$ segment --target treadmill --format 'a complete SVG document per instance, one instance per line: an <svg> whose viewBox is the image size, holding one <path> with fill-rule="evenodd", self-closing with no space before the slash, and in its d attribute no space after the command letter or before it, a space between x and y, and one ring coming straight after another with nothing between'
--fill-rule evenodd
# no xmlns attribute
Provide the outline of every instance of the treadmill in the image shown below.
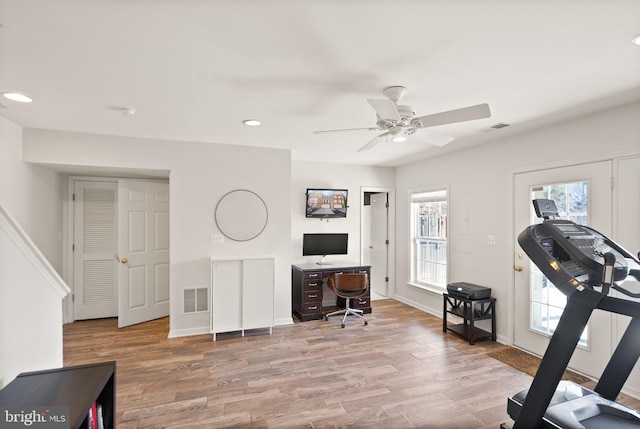
<svg viewBox="0 0 640 429"><path fill-rule="evenodd" d="M520 246L548 279L567 297L567 303L530 387L508 399L507 412L514 421L513 429L546 428L581 429L640 428L640 413L615 401L640 355L640 262L636 257L608 238L591 228L558 218L557 208L552 200L541 199L532 201L537 215L544 219L542 223L530 226L517 237ZM632 319L593 391L575 383L561 379L594 308L628 316Z"/></svg>

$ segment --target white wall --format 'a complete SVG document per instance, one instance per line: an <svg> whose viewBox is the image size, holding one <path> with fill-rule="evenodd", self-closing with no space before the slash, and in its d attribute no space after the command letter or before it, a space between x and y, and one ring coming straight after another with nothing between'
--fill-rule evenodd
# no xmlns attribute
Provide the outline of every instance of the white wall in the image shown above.
<svg viewBox="0 0 640 429"><path fill-rule="evenodd" d="M16 241L26 245L6 219L0 220L5 228L0 227L0 388L7 384L20 372L59 367L63 365L62 318L61 297L48 285L47 281L28 258L28 253L39 253L49 261L49 268L61 272L62 252L60 235L62 230L62 175L40 167L22 163L22 128L0 116L0 204L39 250L30 248L25 250L17 245Z"/></svg>
<svg viewBox="0 0 640 429"><path fill-rule="evenodd" d="M394 188L394 169L387 167L373 167L342 164L332 164L304 161L293 161L291 172L291 236L292 264L301 263L314 263L320 259L316 256L302 256L302 237L304 233L349 233L348 255L327 256L327 261L340 262L338 261L360 262L361 209L362 209L361 192L361 187L377 187ZM327 188L348 189L348 210L346 218L322 220L315 218L305 218L305 193L307 188Z"/></svg>
<svg viewBox="0 0 640 429"><path fill-rule="evenodd" d="M0 388L12 381L19 373L44 369L63 367L62 299L69 293L69 289L12 216L0 205Z"/></svg>
<svg viewBox="0 0 640 429"><path fill-rule="evenodd" d="M24 161L61 166L93 166L103 168L170 170L170 281L171 295L170 324L171 336L209 332L209 314L183 314L183 288L210 287L210 257L275 256L276 324L291 323L291 251L290 240L291 160L289 151L215 144L152 140L29 129L24 129ZM248 189L260 195L268 206L269 222L263 233L255 239L247 242L234 242L228 239L222 244L211 244L211 233L219 233L214 218L215 207L222 196L233 189Z"/></svg>
<svg viewBox="0 0 640 429"><path fill-rule="evenodd" d="M22 127L0 116L0 202L13 216L58 273L62 273L62 196L64 183L62 175L48 169L22 162Z"/></svg>
<svg viewBox="0 0 640 429"><path fill-rule="evenodd" d="M426 186L445 184L449 186L450 210L449 228L450 258L450 282L464 281L492 287L493 296L497 298L497 333L501 341L508 342L512 339L514 243L516 239L513 232L513 178L515 173L545 167L575 164L595 159L610 158L615 153L621 154L640 151L640 102L559 124L555 126L404 166L397 169L396 178L397 199L396 298L438 315L442 312L442 296L409 285L409 226L408 197L410 190ZM486 235L496 235L496 245L487 245Z"/></svg>

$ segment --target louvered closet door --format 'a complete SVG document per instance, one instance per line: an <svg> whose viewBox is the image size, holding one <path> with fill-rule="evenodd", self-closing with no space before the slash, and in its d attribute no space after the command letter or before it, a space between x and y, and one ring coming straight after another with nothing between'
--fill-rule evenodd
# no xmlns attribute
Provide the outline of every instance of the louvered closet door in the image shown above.
<svg viewBox="0 0 640 429"><path fill-rule="evenodd" d="M115 257L117 250L117 184L113 182L101 182L75 181L74 224L74 316L75 320L111 317L116 317L118 313L117 288L117 261Z"/></svg>

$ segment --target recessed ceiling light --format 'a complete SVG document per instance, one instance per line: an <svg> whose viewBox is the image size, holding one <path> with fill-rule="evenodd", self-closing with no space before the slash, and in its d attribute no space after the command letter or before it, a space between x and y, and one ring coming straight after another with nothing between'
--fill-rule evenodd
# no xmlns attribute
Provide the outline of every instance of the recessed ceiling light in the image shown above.
<svg viewBox="0 0 640 429"><path fill-rule="evenodd" d="M244 124L248 126L260 126L261 124L262 123L258 120L252 119L246 119L248 120L244 120L243 123Z"/></svg>
<svg viewBox="0 0 640 429"><path fill-rule="evenodd" d="M132 116L136 114L137 110L133 108L127 107L120 107L117 109L122 115L127 116Z"/></svg>
<svg viewBox="0 0 640 429"><path fill-rule="evenodd" d="M633 44L640 46L640 34L639 34L633 38L632 41Z"/></svg>
<svg viewBox="0 0 640 429"><path fill-rule="evenodd" d="M13 101L25 103L29 103L33 102L33 99L23 94L18 93L14 92L7 92L3 93L4 97Z"/></svg>

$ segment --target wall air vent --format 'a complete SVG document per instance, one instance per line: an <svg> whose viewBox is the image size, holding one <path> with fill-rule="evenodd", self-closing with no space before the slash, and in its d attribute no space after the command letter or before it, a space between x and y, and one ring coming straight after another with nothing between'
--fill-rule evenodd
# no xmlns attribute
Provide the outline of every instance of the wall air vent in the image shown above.
<svg viewBox="0 0 640 429"><path fill-rule="evenodd" d="M193 313L204 312L208 311L208 290L205 286L205 288L192 288L184 289L183 292L184 305L183 306L183 313Z"/></svg>
<svg viewBox="0 0 640 429"><path fill-rule="evenodd" d="M509 126L509 124L502 123L498 123L491 126L476 130L477 132L486 133L494 131L499 129L504 128Z"/></svg>

